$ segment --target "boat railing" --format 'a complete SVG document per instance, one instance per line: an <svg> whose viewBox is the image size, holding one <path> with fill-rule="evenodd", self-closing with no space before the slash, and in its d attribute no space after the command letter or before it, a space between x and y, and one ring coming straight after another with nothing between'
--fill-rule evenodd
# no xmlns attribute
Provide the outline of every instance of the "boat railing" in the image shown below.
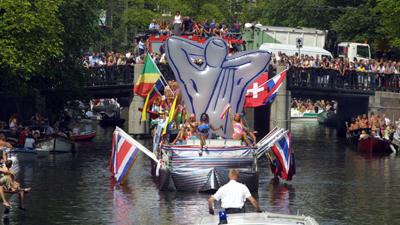
<svg viewBox="0 0 400 225"><path fill-rule="evenodd" d="M259 158L267 152L272 146L275 142L282 138L282 136L286 134L288 131L281 128L277 128L276 130L275 127L272 131L267 134L265 138L264 138L259 142L257 144L258 149L257 149L256 153L257 159Z"/></svg>

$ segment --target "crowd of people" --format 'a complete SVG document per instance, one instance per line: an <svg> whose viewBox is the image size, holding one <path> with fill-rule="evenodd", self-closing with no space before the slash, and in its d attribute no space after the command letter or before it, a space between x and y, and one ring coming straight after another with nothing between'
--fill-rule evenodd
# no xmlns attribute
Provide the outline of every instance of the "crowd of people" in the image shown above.
<svg viewBox="0 0 400 225"><path fill-rule="evenodd" d="M240 36L241 23L237 22L233 23L230 29L225 22L218 23L214 19L210 20L206 19L203 23L196 21L192 18L188 16L182 16L180 11L176 11L173 21L170 22L164 21L161 22L154 19L149 25L149 33L159 35L195 35L207 38L212 36L221 37L227 37L229 36L237 38Z"/></svg>
<svg viewBox="0 0 400 225"><path fill-rule="evenodd" d="M303 100L303 99L292 98L291 104L291 108L293 112L290 114L295 114L294 112L302 114L307 113L320 113L324 111L331 111L336 112L337 106L337 102L334 100L321 100L313 101L310 99Z"/></svg>
<svg viewBox="0 0 400 225"><path fill-rule="evenodd" d="M206 148L206 138L217 138L211 131L217 131L223 129L223 126L217 127L210 124L208 113L202 113L199 118L194 114L190 114L187 112L185 104L182 100L179 87L175 80L171 80L165 88L162 96L158 96L151 105L150 110L152 116L150 124L153 136L156 136L158 124L164 124L169 115L172 110L174 100L177 98L177 102L174 111L171 122L167 126L167 132L163 141L172 144L182 144L190 140L198 139L200 142L201 149ZM233 115L230 109L226 111L232 123L233 131L232 138L236 140L240 140L252 147L256 141L254 134L248 127L241 114L237 113Z"/></svg>
<svg viewBox="0 0 400 225"><path fill-rule="evenodd" d="M355 134L360 136L360 138L366 138L370 136L379 137L383 138L387 140L393 140L395 134L400 135L400 120L392 122L389 118L384 115L375 115L373 112L369 115L365 114L355 117L351 122L346 124L347 128L347 132L350 137ZM370 130L370 134L368 134L367 130Z"/></svg>
<svg viewBox="0 0 400 225"><path fill-rule="evenodd" d="M331 69L338 70L344 76L346 71L370 72L384 74L400 74L400 60L373 59L367 60L357 60L355 57L352 62L348 59L336 58L329 58L325 56L321 56L317 55L316 57L302 54L300 56L297 54L289 56L284 53L280 53L276 54L272 54L272 63L274 67L281 66L288 68L292 67L309 68L314 68Z"/></svg>

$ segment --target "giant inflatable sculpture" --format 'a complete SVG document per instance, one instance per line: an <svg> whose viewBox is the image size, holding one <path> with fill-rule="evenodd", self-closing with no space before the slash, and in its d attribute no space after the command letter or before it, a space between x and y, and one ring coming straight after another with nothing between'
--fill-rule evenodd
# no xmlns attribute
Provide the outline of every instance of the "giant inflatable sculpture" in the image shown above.
<svg viewBox="0 0 400 225"><path fill-rule="evenodd" d="M170 37L166 44L166 54L169 64L172 69L179 84L184 101L189 112L196 114L197 118L204 112L208 114L210 118L210 123L215 127L223 126L223 131L218 134L226 137L230 136L232 131L230 123L227 117L221 121L219 116L227 104L231 105L232 113L241 112L243 107L247 86L259 75L266 70L271 59L271 53L264 51L249 51L237 53L228 57L228 47L224 40L217 38L211 38L203 44L196 43L186 39L178 37Z"/></svg>

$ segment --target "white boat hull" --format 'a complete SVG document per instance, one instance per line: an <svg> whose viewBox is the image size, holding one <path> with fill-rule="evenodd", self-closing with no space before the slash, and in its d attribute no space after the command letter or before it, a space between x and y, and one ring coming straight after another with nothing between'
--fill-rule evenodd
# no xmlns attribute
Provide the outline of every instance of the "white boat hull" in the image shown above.
<svg viewBox="0 0 400 225"><path fill-rule="evenodd" d="M43 153L47 151L47 152L54 153L65 153L72 152L74 149L74 143L72 142L68 139L64 137L60 136L54 136L56 137L51 137L44 140L39 141L36 143L36 147L42 151Z"/></svg>
<svg viewBox="0 0 400 225"><path fill-rule="evenodd" d="M264 212L262 213L246 213L228 214L227 217L228 224L243 225L255 225L253 224L262 225L296 225L300 224L307 225L318 225L314 218L308 216L300 215L292 215ZM214 225L219 224L219 217L217 212L215 216L207 216L200 219L196 224L201 225Z"/></svg>

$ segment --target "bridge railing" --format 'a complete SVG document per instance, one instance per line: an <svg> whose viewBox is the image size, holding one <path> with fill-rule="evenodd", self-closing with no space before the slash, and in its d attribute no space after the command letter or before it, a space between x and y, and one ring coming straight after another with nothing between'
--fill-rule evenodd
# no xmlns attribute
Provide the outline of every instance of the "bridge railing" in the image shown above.
<svg viewBox="0 0 400 225"><path fill-rule="evenodd" d="M134 67L130 65L122 65L118 66L106 66L92 67L88 68L86 76L86 87L103 86L121 85L128 84L133 84L134 80Z"/></svg>
<svg viewBox="0 0 400 225"><path fill-rule="evenodd" d="M352 70L345 71L344 73L340 73L340 71L333 69L292 67L288 71L287 77L288 83L288 88L297 88L304 87L302 88L331 89L358 90L363 91L377 91L400 92L400 74L384 74L369 72L360 72Z"/></svg>

